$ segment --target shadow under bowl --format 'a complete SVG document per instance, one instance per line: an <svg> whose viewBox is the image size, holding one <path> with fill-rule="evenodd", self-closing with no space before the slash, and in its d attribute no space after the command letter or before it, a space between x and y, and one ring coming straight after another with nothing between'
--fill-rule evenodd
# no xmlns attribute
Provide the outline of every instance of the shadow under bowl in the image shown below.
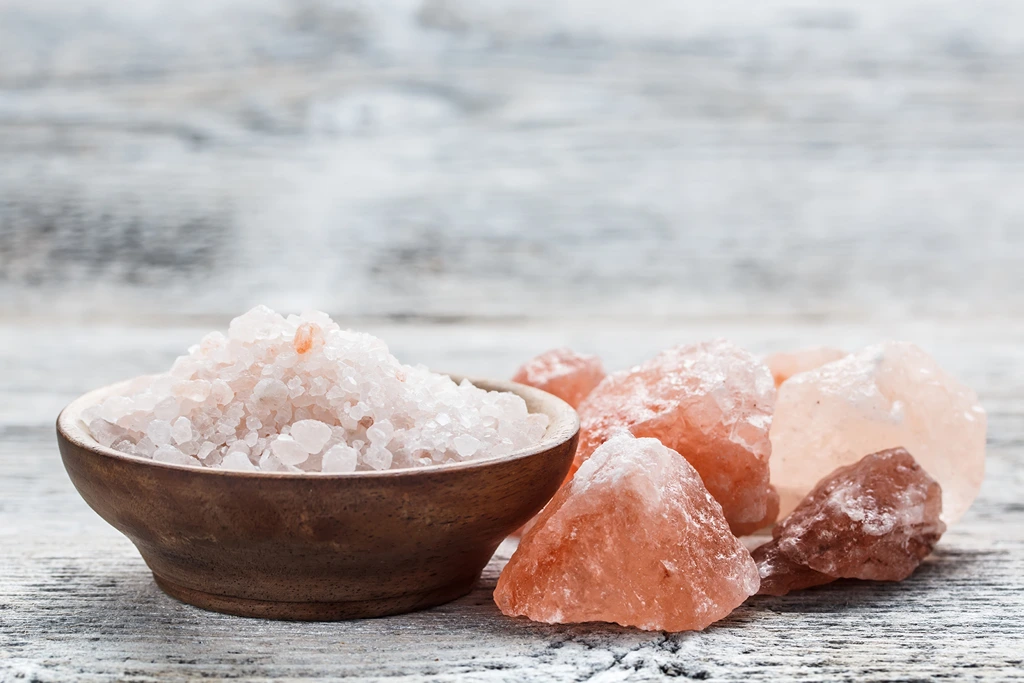
<svg viewBox="0 0 1024 683"><path fill-rule="evenodd" d="M57 419L57 436L63 463L75 487L90 507L135 544L160 587L171 596L201 608L243 616L295 620L337 620L398 614L442 604L469 592L500 542L539 511L553 495L568 472L576 447L580 420L568 404L545 392L512 382L470 379L478 388L512 392L524 398L531 412L546 413L551 420L543 440L534 447L498 458L416 468L342 474L246 473L166 464L124 454L97 443L79 418L83 410L125 389L127 381L88 393L67 406Z"/></svg>

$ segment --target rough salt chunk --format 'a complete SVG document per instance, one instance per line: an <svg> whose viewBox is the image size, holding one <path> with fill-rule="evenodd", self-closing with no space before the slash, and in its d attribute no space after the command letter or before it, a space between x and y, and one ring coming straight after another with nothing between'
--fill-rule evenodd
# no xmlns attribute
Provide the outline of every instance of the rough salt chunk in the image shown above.
<svg viewBox="0 0 1024 683"><path fill-rule="evenodd" d="M898 581L910 575L933 549L946 527L940 518L942 510L942 489L904 448L896 448L869 455L852 465L839 468L819 483L790 515L773 529L773 540L753 552L762 580L761 592L776 595L839 578Z"/></svg>
<svg viewBox="0 0 1024 683"><path fill-rule="evenodd" d="M772 449L771 480L780 492L782 514L791 511L819 480L838 467L856 462L865 454L902 446L942 485L944 520L949 524L961 518L975 498L983 479L986 435L986 416L974 392L945 373L932 358L912 343L892 342L872 347L789 379L779 388L771 432Z"/></svg>
<svg viewBox="0 0 1024 683"><path fill-rule="evenodd" d="M827 347L813 347L791 352L782 352L774 354L766 358L765 362L772 374L777 387L794 375L815 369L833 361L838 360L848 355L845 351Z"/></svg>
<svg viewBox="0 0 1024 683"><path fill-rule="evenodd" d="M637 437L653 437L684 456L697 470L711 494L720 503L735 534L748 534L774 522L779 498L769 483L769 458L772 451L768 433L771 424L775 390L769 370L748 352L723 339L699 344L669 349L631 370L610 375L580 404L581 436L575 464L576 468L601 444L618 430L627 429Z"/></svg>
<svg viewBox="0 0 1024 683"><path fill-rule="evenodd" d="M757 569L747 549L733 536L717 502L709 495L696 471L685 459L653 438L636 439L624 432L607 441L582 465L573 480L559 490L524 537L499 578L493 597L503 613L549 623L604 621L651 630L699 630L726 616L759 588Z"/></svg>
<svg viewBox="0 0 1024 683"><path fill-rule="evenodd" d="M513 381L535 387L551 393L577 408L583 400L606 376L600 358L590 355L579 354L565 347L548 351L534 358L522 365L513 377Z"/></svg>

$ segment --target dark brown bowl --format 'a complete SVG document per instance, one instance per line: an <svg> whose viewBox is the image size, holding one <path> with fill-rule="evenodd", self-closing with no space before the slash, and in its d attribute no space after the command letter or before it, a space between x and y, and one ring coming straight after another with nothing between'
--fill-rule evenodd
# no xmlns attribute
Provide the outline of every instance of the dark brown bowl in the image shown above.
<svg viewBox="0 0 1024 683"><path fill-rule="evenodd" d="M99 515L134 542L160 586L167 594L202 608L244 616L300 620L332 620L381 616L418 610L450 601L469 592L501 540L522 525L552 497L569 469L576 448L579 420L572 407L546 392L507 381L470 380L482 389L511 391L524 398L531 412L542 412L552 419L543 441L536 447L491 460L374 472L340 474L246 473L165 464L124 454L100 445L89 435L79 417L83 409L124 388L125 382L91 392L69 404L57 419L58 442L64 465L80 495Z"/></svg>

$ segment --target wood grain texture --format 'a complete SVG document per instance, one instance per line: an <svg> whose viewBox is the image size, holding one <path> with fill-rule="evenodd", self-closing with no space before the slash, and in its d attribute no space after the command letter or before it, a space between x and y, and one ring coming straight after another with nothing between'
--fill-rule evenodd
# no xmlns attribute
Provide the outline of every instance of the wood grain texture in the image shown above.
<svg viewBox="0 0 1024 683"><path fill-rule="evenodd" d="M398 0L214 0L198 3L104 0L2 0L0 12L0 312L111 316L233 314L259 301L290 310L311 307L362 316L444 319L625 315L798 315L828 318L1023 314L1024 207L1017 197L1024 180L1024 12L1013 0L939 1L768 0L758 3L678 2Z"/></svg>
<svg viewBox="0 0 1024 683"><path fill-rule="evenodd" d="M0 555L0 680L178 680L197 677L250 680L336 678L453 681L644 681L675 677L714 680L1024 680L1022 605L1024 593L1024 469L1024 325L978 322L970 326L908 320L894 325L709 322L588 325L569 323L512 325L476 324L428 326L369 323L360 326L383 336L402 359L484 375L509 376L523 356L565 342L605 356L613 368L627 365L670 343L726 334L762 353L816 341L850 348L887 335L917 339L950 370L977 389L990 417L988 472L981 496L966 518L944 536L936 553L906 582L894 584L844 582L781 598L754 598L728 619L702 633L671 635L641 632L604 625L549 626L501 617L490 598L496 577L512 548L503 545L471 595L427 612L383 619L329 624L298 624L246 620L205 612L177 603L160 592L132 544L94 515L76 495L60 465L51 422L58 409L75 394L120 377L159 370L205 329L108 326L0 325Z"/></svg>

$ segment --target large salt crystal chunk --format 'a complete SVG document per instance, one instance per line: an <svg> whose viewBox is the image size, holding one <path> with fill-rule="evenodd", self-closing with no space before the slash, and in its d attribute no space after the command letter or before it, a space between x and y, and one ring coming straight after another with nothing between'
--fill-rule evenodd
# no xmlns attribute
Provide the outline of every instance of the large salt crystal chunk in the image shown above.
<svg viewBox="0 0 1024 683"><path fill-rule="evenodd" d="M828 347L812 347L792 352L782 352L774 354L766 358L765 362L772 374L777 387L794 375L814 369L833 361L838 360L848 355L845 351Z"/></svg>
<svg viewBox="0 0 1024 683"><path fill-rule="evenodd" d="M581 436L575 466L579 466L594 450L618 430L627 429L637 437L653 437L685 457L696 468L708 490L721 505L733 531L741 536L771 524L777 516L777 495L769 482L769 460L772 450L768 436L776 390L770 373L754 356L726 340L717 340L669 349L631 370L610 375L580 404Z"/></svg>
<svg viewBox="0 0 1024 683"><path fill-rule="evenodd" d="M527 532L499 578L493 599L504 614L550 623L605 621L643 629L673 631L700 630L728 615L759 587L757 568L745 547L732 535L719 504L709 495L696 471L685 459L653 438L637 439L624 432L607 441L582 465L573 480L559 490Z"/></svg>
<svg viewBox="0 0 1024 683"><path fill-rule="evenodd" d="M597 356L580 354L568 348L558 348L546 352L528 361L520 367L513 377L513 381L535 387L548 392L569 403L573 408L577 408L583 400L606 376L601 361Z"/></svg>
<svg viewBox="0 0 1024 683"><path fill-rule="evenodd" d="M771 480L780 492L782 514L792 511L818 481L838 467L858 461L864 454L902 446L943 486L943 519L949 524L961 518L975 498L983 479L986 435L986 416L974 392L944 372L930 356L910 343L892 342L872 347L789 379L779 389L771 432Z"/></svg>
<svg viewBox="0 0 1024 683"><path fill-rule="evenodd" d="M932 550L945 530L945 524L941 521L942 489L904 448L896 448L869 455L852 465L840 467L819 483L790 515L773 528L773 540L754 551L763 583L761 592L777 595L837 578L899 581L909 576Z"/></svg>

